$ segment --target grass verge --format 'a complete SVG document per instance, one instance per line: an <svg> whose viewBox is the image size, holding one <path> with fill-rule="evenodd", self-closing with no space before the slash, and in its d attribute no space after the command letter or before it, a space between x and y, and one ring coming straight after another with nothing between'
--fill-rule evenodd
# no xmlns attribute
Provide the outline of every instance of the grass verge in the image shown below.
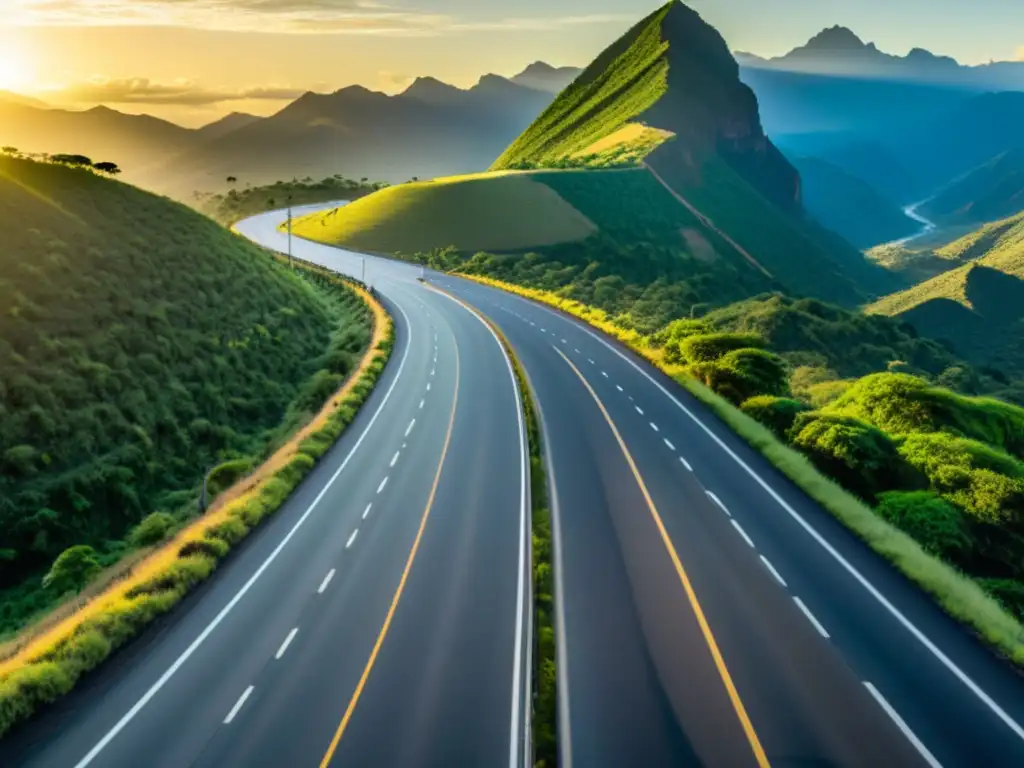
<svg viewBox="0 0 1024 768"><path fill-rule="evenodd" d="M603 311L546 291L527 288L475 275L461 276L553 307L582 320L620 341L671 377L705 405L740 437L760 453L804 492L820 504L875 551L926 592L951 616L967 626L988 643L991 648L1018 666L1024 666L1024 628L975 582L939 558L923 550L916 541L878 516L866 505L819 472L805 456L779 441L771 431L686 374L681 367L665 363L660 351L641 344L639 333L614 326Z"/></svg>
<svg viewBox="0 0 1024 768"><path fill-rule="evenodd" d="M207 513L134 565L128 573L59 622L23 642L11 656L0 662L0 736L47 704L68 693L85 673L92 670L159 616L171 610L192 589L208 577L233 548L263 520L279 508L353 420L384 369L394 344L394 325L382 305L359 286L312 265L300 266L336 280L357 291L374 313L373 338L364 357L343 386L333 394L316 416L279 448L257 470L221 494Z"/></svg>

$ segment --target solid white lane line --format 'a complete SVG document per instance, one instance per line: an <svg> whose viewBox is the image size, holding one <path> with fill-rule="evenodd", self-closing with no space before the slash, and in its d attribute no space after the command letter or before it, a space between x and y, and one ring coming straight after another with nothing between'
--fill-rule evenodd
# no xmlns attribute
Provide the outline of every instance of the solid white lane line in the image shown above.
<svg viewBox="0 0 1024 768"><path fill-rule="evenodd" d="M644 413L642 409L638 406L634 406L638 414L642 416Z"/></svg>
<svg viewBox="0 0 1024 768"><path fill-rule="evenodd" d="M754 543L741 526L735 519L731 520L733 526L751 548L754 548Z"/></svg>
<svg viewBox="0 0 1024 768"><path fill-rule="evenodd" d="M784 587L788 587L788 585L779 573L767 559L765 556L761 555L760 558L764 565L779 583Z"/></svg>
<svg viewBox="0 0 1024 768"><path fill-rule="evenodd" d="M298 631L298 627L294 627L289 633L279 648L275 655L275 659L280 660L293 640Z"/></svg>
<svg viewBox="0 0 1024 768"><path fill-rule="evenodd" d="M421 400L419 404L419 409L421 409L424 407L425 399L421 399Z"/></svg>
<svg viewBox="0 0 1024 768"><path fill-rule="evenodd" d="M368 504L367 505L362 514L362 519L365 520L370 512L372 507L372 502Z"/></svg>
<svg viewBox="0 0 1024 768"><path fill-rule="evenodd" d="M793 598L796 604L819 633L821 635L826 639L830 637L828 633L818 620L814 616L800 598L795 596Z"/></svg>
<svg viewBox="0 0 1024 768"><path fill-rule="evenodd" d="M655 422L650 422L651 427L655 432L659 432L660 431L658 427Z"/></svg>
<svg viewBox="0 0 1024 768"><path fill-rule="evenodd" d="M320 585L317 591L318 594L322 594L326 589L333 577L335 573L335 569L332 568L326 575Z"/></svg>
<svg viewBox="0 0 1024 768"><path fill-rule="evenodd" d="M943 768L937 760L911 730L899 715L891 706L872 683L864 680L864 685L875 700L903 733L931 768Z"/></svg>
<svg viewBox="0 0 1024 768"><path fill-rule="evenodd" d="M731 517L731 514L722 501L713 492L705 490L705 492L709 499L728 515ZM681 460L687 468L693 470L681 457Z"/></svg>
<svg viewBox="0 0 1024 768"><path fill-rule="evenodd" d="M339 477L362 444L392 395L404 369L412 343L411 337L399 365L398 371L379 405L358 439L343 461L296 523L292 526L275 548L225 606L148 690L92 748L73 768L86 768L118 734L122 731L194 653L228 615L280 553L308 518ZM399 305L398 310L402 315L408 327L412 327L406 314Z"/></svg>
<svg viewBox="0 0 1024 768"><path fill-rule="evenodd" d="M358 528L353 531L346 544L345 549L349 549L357 538L359 532Z"/></svg>
<svg viewBox="0 0 1024 768"><path fill-rule="evenodd" d="M396 451L389 465L389 467L393 468L397 462L398 459L400 455L400 451Z"/></svg>
<svg viewBox="0 0 1024 768"><path fill-rule="evenodd" d="M666 445L670 450L675 451L675 447L672 442L667 439L668 438L663 438L663 440Z"/></svg>
<svg viewBox="0 0 1024 768"><path fill-rule="evenodd" d="M684 457L680 456L679 459L680 461L687 470L692 472L693 468L692 467Z"/></svg>
<svg viewBox="0 0 1024 768"><path fill-rule="evenodd" d="M623 392L624 391L622 387L620 385L616 385L616 387L619 392Z"/></svg>
<svg viewBox="0 0 1024 768"><path fill-rule="evenodd" d="M1013 719L1009 714L892 603L854 566L761 477L756 471L745 462L692 411L688 408L662 384L636 362L581 322L573 324L576 328L588 334L629 365L658 389L704 432L802 528L903 627L935 657L942 665L982 702L1019 738L1024 740L1024 728ZM555 316L555 311L538 304L540 309Z"/></svg>
<svg viewBox="0 0 1024 768"><path fill-rule="evenodd" d="M255 688L251 685L246 688L223 721L224 724L230 724L254 689Z"/></svg>
<svg viewBox="0 0 1024 768"><path fill-rule="evenodd" d="M381 482L376 492L378 494L380 494L385 487L388 481L388 476L385 476L383 480Z"/></svg>

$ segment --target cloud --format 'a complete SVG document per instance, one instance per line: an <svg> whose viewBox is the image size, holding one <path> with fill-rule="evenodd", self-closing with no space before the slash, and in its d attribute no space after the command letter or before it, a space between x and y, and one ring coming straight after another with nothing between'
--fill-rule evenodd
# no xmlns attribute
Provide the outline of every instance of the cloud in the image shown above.
<svg viewBox="0 0 1024 768"><path fill-rule="evenodd" d="M146 78L94 78L73 84L47 95L51 99L84 103L129 104L151 104L193 106L203 106L238 100L266 100L271 101L292 100L302 95L305 90L286 87L258 87L236 90L222 90L205 88L191 80L178 80L164 83L152 81Z"/></svg>
<svg viewBox="0 0 1024 768"><path fill-rule="evenodd" d="M7 23L31 26L129 26L133 25L178 26L234 31L411 36L427 36L476 31L539 31L553 28L597 24L625 23L633 18L624 14L598 14L567 16L511 18L481 21L434 13L399 10L372 0L4 0L9 6L4 12Z"/></svg>

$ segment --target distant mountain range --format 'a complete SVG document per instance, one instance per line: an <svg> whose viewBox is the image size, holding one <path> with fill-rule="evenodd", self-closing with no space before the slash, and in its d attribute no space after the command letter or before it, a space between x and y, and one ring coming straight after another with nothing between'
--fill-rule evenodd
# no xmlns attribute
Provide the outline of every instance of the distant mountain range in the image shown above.
<svg viewBox="0 0 1024 768"><path fill-rule="evenodd" d="M803 45L780 57L766 59L750 53L736 52L736 59L745 67L757 69L771 69L838 76L851 76L881 78L949 85L988 90L1008 90L1024 88L1024 62L996 62L975 66L962 65L951 57L938 55L922 48L914 48L904 57L880 51L873 43L866 43L847 27L835 26L820 32Z"/></svg>

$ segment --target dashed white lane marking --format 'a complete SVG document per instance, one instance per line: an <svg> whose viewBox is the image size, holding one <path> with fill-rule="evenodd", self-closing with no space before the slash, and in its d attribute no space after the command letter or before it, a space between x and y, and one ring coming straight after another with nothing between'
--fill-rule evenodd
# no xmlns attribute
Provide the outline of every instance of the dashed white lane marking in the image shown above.
<svg viewBox="0 0 1024 768"><path fill-rule="evenodd" d="M280 660L298 632L298 628L294 627L289 633L279 648L275 655L275 659Z"/></svg>
<svg viewBox="0 0 1024 768"><path fill-rule="evenodd" d="M578 348L574 348L574 352L577 354L581 354L579 349Z"/></svg>
<svg viewBox="0 0 1024 768"><path fill-rule="evenodd" d="M385 476L378 487L377 492L375 493L380 494L385 487L388 481L388 476Z"/></svg>
<svg viewBox="0 0 1024 768"><path fill-rule="evenodd" d="M359 532L358 528L353 531L347 542L345 547L346 549L350 548L355 541Z"/></svg>
<svg viewBox="0 0 1024 768"><path fill-rule="evenodd" d="M601 371L602 376L606 378L610 378L609 377L606 371Z"/></svg>
<svg viewBox="0 0 1024 768"><path fill-rule="evenodd" d="M436 372L436 368L432 368L430 375L433 376L434 376Z"/></svg>
<svg viewBox="0 0 1024 768"><path fill-rule="evenodd" d="M224 724L230 724L254 689L255 688L250 684L242 694L223 721Z"/></svg>
<svg viewBox="0 0 1024 768"><path fill-rule="evenodd" d="M405 442L403 442L402 446L402 450L406 449L407 447L407 443Z"/></svg>
<svg viewBox="0 0 1024 768"><path fill-rule="evenodd" d="M595 364L594 360L589 358L588 357L588 361L591 365Z"/></svg>
<svg viewBox="0 0 1024 768"><path fill-rule="evenodd" d="M541 327L540 328L541 332L547 333L545 332L547 332L545 328Z"/></svg>
<svg viewBox="0 0 1024 768"><path fill-rule="evenodd" d="M814 616L799 597L794 596L793 598L796 604L819 633L821 635L826 639L830 637L828 633L818 620Z"/></svg>
<svg viewBox="0 0 1024 768"><path fill-rule="evenodd" d="M317 591L318 594L322 594L326 589L335 574L335 569L332 568L326 575L320 585Z"/></svg>
<svg viewBox="0 0 1024 768"><path fill-rule="evenodd" d="M642 416L644 413L642 409L638 406L635 406L635 408L638 414Z"/></svg>
<svg viewBox="0 0 1024 768"><path fill-rule="evenodd" d="M561 341L563 344L567 344L567 340L564 338L562 338Z"/></svg>
<svg viewBox="0 0 1024 768"><path fill-rule="evenodd" d="M428 391L429 392L431 388L431 385L429 381L426 386L426 391Z"/></svg>
<svg viewBox="0 0 1024 768"><path fill-rule="evenodd" d="M666 445L670 450L675 451L675 447L672 442L667 439L668 438L663 438L663 440Z"/></svg>
<svg viewBox="0 0 1024 768"><path fill-rule="evenodd" d="M754 548L754 543L741 526L735 519L731 520L732 524L736 530L751 548Z"/></svg>
<svg viewBox="0 0 1024 768"><path fill-rule="evenodd" d="M400 455L400 451L396 451L389 465L389 467L394 467Z"/></svg>
<svg viewBox="0 0 1024 768"><path fill-rule="evenodd" d="M620 385L616 385L616 387L619 392L623 392L624 391L622 387Z"/></svg>
<svg viewBox="0 0 1024 768"><path fill-rule="evenodd" d="M893 708L889 704L873 684L867 681L863 681L865 686L871 695L893 721L919 753L928 765L932 768L942 768L941 764L936 759L916 736Z"/></svg>
<svg viewBox="0 0 1024 768"><path fill-rule="evenodd" d="M419 409L421 409L423 408L425 403L425 399L421 399L420 403L419 404Z"/></svg>
<svg viewBox="0 0 1024 768"><path fill-rule="evenodd" d="M788 586L782 576L768 560L768 558L761 554L761 562L763 562L775 579L775 581L782 585L784 587Z"/></svg>
<svg viewBox="0 0 1024 768"><path fill-rule="evenodd" d="M658 427L655 422L650 422L651 427L655 432L659 432L660 431Z"/></svg>
<svg viewBox="0 0 1024 768"><path fill-rule="evenodd" d="M692 467L684 457L680 456L679 459L680 461L687 470L692 472L693 468Z"/></svg>
<svg viewBox="0 0 1024 768"><path fill-rule="evenodd" d="M710 491L704 491L710 500L729 516L731 517L731 514L724 504L717 496L717 495ZM687 468L693 470L681 457L681 460Z"/></svg>
<svg viewBox="0 0 1024 768"><path fill-rule="evenodd" d="M362 514L362 519L365 520L370 512L372 507L372 502L368 504L367 505Z"/></svg>

